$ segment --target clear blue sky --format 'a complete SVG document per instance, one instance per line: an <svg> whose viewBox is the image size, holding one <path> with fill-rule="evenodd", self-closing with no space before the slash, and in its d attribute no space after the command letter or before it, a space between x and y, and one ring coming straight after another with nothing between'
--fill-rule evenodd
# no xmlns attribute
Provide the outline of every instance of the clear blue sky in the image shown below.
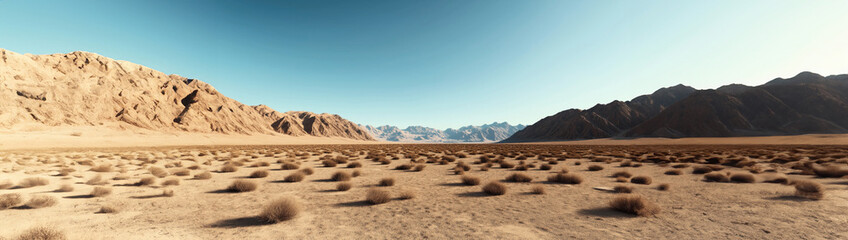
<svg viewBox="0 0 848 240"><path fill-rule="evenodd" d="M760 84L776 77L789 77L806 70L828 75L848 72L848 1L785 1L777 0L683 1L543 0L380 1L92 1L0 0L0 47L20 53L49 54L82 50L141 64L168 73L207 81L226 95L249 105L265 104L280 111L297 110L336 113L355 122L376 125L420 125L442 128L504 121L527 124L569 108L584 108L618 99L626 100L662 87L683 83L698 88L714 88L728 83Z"/></svg>

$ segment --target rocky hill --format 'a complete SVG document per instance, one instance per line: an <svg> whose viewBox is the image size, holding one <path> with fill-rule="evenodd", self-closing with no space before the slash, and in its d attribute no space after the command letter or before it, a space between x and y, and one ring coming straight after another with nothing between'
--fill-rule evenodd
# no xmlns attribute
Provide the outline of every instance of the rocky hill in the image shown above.
<svg viewBox="0 0 848 240"><path fill-rule="evenodd" d="M616 101L605 105L599 105L587 110L571 109L543 119L508 138L505 142L568 140L614 137L714 137L785 135L819 133L848 133L848 75L837 75L825 77L809 72L803 72L789 79L779 78L755 87L736 84L727 85L714 90L697 90L680 85L670 88L661 89L650 95L641 96L627 102Z"/></svg>
<svg viewBox="0 0 848 240"><path fill-rule="evenodd" d="M37 55L19 54L0 48L0 103L0 129L33 124L49 126L77 125L96 126L109 122L117 122L126 127L134 127L165 132L188 132L238 134L279 134L341 137L364 140L374 139L356 125L336 115L301 112L279 113L265 106L248 106L225 96L207 83L175 75L169 75L137 64L112 59L89 52L76 52L65 54Z"/></svg>

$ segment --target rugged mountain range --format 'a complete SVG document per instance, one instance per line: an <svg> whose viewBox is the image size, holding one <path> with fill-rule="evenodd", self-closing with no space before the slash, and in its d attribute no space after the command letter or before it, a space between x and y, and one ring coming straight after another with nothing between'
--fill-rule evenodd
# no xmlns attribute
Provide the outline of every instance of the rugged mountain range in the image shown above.
<svg viewBox="0 0 848 240"><path fill-rule="evenodd" d="M363 140L374 140L371 136L356 125L336 115L304 112L292 112L280 113L264 105L248 106L225 96L207 83L175 75L170 75L133 63L115 60L89 52L75 52L67 54L37 55L24 55L0 49L0 103L0 129L26 125L42 125L51 126L74 125L97 126L106 123L115 122L127 127L135 127L165 132L189 132L239 134L283 134L299 136L306 135L349 138Z"/></svg>
<svg viewBox="0 0 848 240"><path fill-rule="evenodd" d="M486 124L479 126L467 126L456 129L449 128L445 130L441 130L419 126L411 126L403 129L393 126L384 126L374 127L369 125L360 127L371 133L371 135L378 139L397 142L431 142L448 143L471 142L495 142L505 139L514 133L526 127L520 124L514 126L505 122L499 123L496 122L491 124Z"/></svg>
<svg viewBox="0 0 848 240"><path fill-rule="evenodd" d="M714 90L697 90L682 85L661 89L649 95L641 96L627 102L616 101L586 110L571 109L543 119L508 138L505 142L568 140L614 137L714 137L784 135L816 133L848 133L848 75L837 75L825 77L809 72L803 72L789 79L778 78L759 86L748 86L737 84L726 85Z"/></svg>

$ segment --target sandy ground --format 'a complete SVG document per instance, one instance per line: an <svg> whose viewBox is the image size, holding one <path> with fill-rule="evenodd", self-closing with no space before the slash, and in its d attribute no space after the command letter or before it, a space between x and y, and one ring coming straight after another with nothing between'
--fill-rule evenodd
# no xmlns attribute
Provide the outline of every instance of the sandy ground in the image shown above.
<svg viewBox="0 0 848 240"><path fill-rule="evenodd" d="M35 195L55 196L59 202L54 206L36 209L17 207L0 211L0 237L11 237L33 226L52 226L63 231L72 239L568 239L658 239L683 238L719 239L847 239L848 178L815 178L779 165L761 163L776 172L756 174L760 182L748 184L704 182L702 174L692 174L691 167L682 169L685 174L677 176L663 175L671 167L650 163L637 167L621 167L615 158L609 163L590 162L591 156L564 159L549 170L533 169L526 171L493 167L487 171L480 171L479 153L503 151L582 152L592 151L601 155L604 151L648 152L713 151L719 155L736 151L727 147L698 146L694 147L670 146L633 147L622 149L600 146L510 145L360 145L148 148L108 150L19 151L0 153L0 183L6 179L16 184L29 177L40 177L50 180L46 186L0 190L0 194L19 193L27 199ZM364 153L392 152L397 150L427 152L440 156L446 151L464 151L472 154L457 160L473 166L466 174L483 178L483 183L502 180L510 173L524 173L534 178L532 183L506 183L509 192L500 196L489 196L481 193L481 186L465 186L452 170L456 164L424 163L426 168L419 172L393 169L411 160L402 157L385 166L359 155L352 159L363 164L362 175L351 180L354 187L348 191L335 191L336 182L327 180L337 171L354 171L344 164L324 168L318 158L326 154L337 155L346 150ZM652 217L639 217L610 210L606 203L617 194L592 189L620 185L609 175L620 170L653 177L652 185L624 183L660 206L662 212ZM269 225L256 218L264 205L281 195L295 197L303 206L303 211L292 220ZM792 179L809 179L824 184L827 194L823 200L814 201L792 197L795 187L761 181L785 173ZM364 202L367 190L386 177L396 178L396 185L382 188L396 194L405 190L417 193L415 198L374 205ZM159 178L152 186L133 186L139 179L150 175L147 167L158 166L172 171L199 165L190 175ZM311 167L316 171L301 182L290 183L280 181L297 170L280 170L279 160L301 162L301 168ZM84 183L97 174L108 180L120 174L128 180L109 180L113 193L104 197L87 197L94 186ZM546 177L563 168L584 177L583 184L570 185L545 182ZM259 185L256 191L242 193L221 192L236 179L246 179ZM788 146L769 146L762 150L779 155L807 153L818 147ZM215 172L227 162L244 163L236 172ZM93 172L91 166L106 163L114 165L113 172ZM271 170L267 178L245 178L258 168ZM191 180L192 176L208 170L214 172L209 180ZM96 213L103 206L117 206L121 212L110 214ZM530 194L531 186L543 185L546 195ZM181 179L178 186L160 186L165 179ZM73 192L54 192L63 184L73 184ZM671 191L657 191L659 183L671 183ZM57 176L61 168L75 169L69 176ZM604 166L602 171L587 171L590 163ZM176 193L171 197L160 196L165 188ZM300 151L313 153L303 159L294 155ZM268 167L249 167L258 162L270 162ZM744 172L742 168L728 167L723 171ZM754 153L760 147L738 147ZM833 155L829 160L840 161L842 155ZM530 157L526 163L543 163ZM842 151L838 147L820 151ZM506 157L507 161L517 163L516 158Z"/></svg>

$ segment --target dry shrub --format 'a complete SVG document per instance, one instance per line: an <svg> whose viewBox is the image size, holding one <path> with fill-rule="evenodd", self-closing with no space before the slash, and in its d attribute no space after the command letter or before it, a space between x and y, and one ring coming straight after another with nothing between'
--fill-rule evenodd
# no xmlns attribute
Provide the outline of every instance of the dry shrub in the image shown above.
<svg viewBox="0 0 848 240"><path fill-rule="evenodd" d="M351 189L352 188L352 184L349 182L341 182L336 185L336 189L339 191L347 191Z"/></svg>
<svg viewBox="0 0 848 240"><path fill-rule="evenodd" d="M284 170L295 170L300 168L301 167L297 164L289 162L288 162L281 164L281 169Z"/></svg>
<svg viewBox="0 0 848 240"><path fill-rule="evenodd" d="M171 189L164 189L162 194L161 195L161 196L168 197L173 197L174 195L174 191Z"/></svg>
<svg viewBox="0 0 848 240"><path fill-rule="evenodd" d="M163 178L169 175L169 174L165 169L157 167L152 167L147 170L152 174L150 175L152 175L159 178Z"/></svg>
<svg viewBox="0 0 848 240"><path fill-rule="evenodd" d="M96 213L117 213L120 211L117 207L113 206L103 205L105 206L101 206L101 209Z"/></svg>
<svg viewBox="0 0 848 240"><path fill-rule="evenodd" d="M620 167L630 167L632 165L632 161L630 160L625 160L620 163Z"/></svg>
<svg viewBox="0 0 848 240"><path fill-rule="evenodd" d="M615 178L621 177L628 178L632 177L632 174L630 172L626 171L619 171L612 174L612 177L617 177Z"/></svg>
<svg viewBox="0 0 848 240"><path fill-rule="evenodd" d="M101 197L109 195L112 191L111 188L105 187L95 187L90 194L93 197Z"/></svg>
<svg viewBox="0 0 848 240"><path fill-rule="evenodd" d="M108 183L108 181L103 179L101 175L98 174L90 179L85 183L88 185L104 185Z"/></svg>
<svg viewBox="0 0 848 240"><path fill-rule="evenodd" d="M484 193L491 195L501 195L505 194L507 190L507 186L504 184L499 182L493 181L485 185L484 185L482 189Z"/></svg>
<svg viewBox="0 0 848 240"><path fill-rule="evenodd" d="M349 181L352 177L349 173L341 171L337 171L331 176L331 180L336 181Z"/></svg>
<svg viewBox="0 0 848 240"><path fill-rule="evenodd" d="M257 188L257 184L253 182L245 180L235 180L226 190L230 191L231 192L246 192L253 191Z"/></svg>
<svg viewBox="0 0 848 240"><path fill-rule="evenodd" d="M283 197L275 200L269 204L265 206L263 210L259 215L260 218L268 222L276 223L292 219L298 215L301 210L301 205L294 198L290 197Z"/></svg>
<svg viewBox="0 0 848 240"><path fill-rule="evenodd" d="M599 165L593 165L595 164L591 165L588 168L589 171L599 171L604 169L604 167Z"/></svg>
<svg viewBox="0 0 848 240"><path fill-rule="evenodd" d="M817 166L813 166L812 169L815 174L819 177L828 178L839 178L848 175L848 168L846 168L836 165L829 165L821 167Z"/></svg>
<svg viewBox="0 0 848 240"><path fill-rule="evenodd" d="M218 171L223 172L236 172L238 169L238 167L232 164L226 164Z"/></svg>
<svg viewBox="0 0 848 240"><path fill-rule="evenodd" d="M628 182L628 178L622 176L618 176L617 178L616 176L616 182Z"/></svg>
<svg viewBox="0 0 848 240"><path fill-rule="evenodd" d="M25 205L26 207L34 209L39 208L54 206L57 202L57 200L55 197L51 196L41 195L37 195L39 196L33 196Z"/></svg>
<svg viewBox="0 0 848 240"><path fill-rule="evenodd" d="M507 161L501 161L500 163L500 167L503 168L509 169L515 167L515 164L512 163Z"/></svg>
<svg viewBox="0 0 848 240"><path fill-rule="evenodd" d="M263 178L268 176L269 175L269 171L267 170L257 170L253 172L252 172L249 177L252 178Z"/></svg>
<svg viewBox="0 0 848 240"><path fill-rule="evenodd" d="M211 173L207 171L208 172L205 172L198 174L193 177L196 179L210 179L212 177Z"/></svg>
<svg viewBox="0 0 848 240"><path fill-rule="evenodd" d="M74 189L73 185L69 184L63 184L56 190L54 191L59 192L72 192Z"/></svg>
<svg viewBox="0 0 848 240"><path fill-rule="evenodd" d="M464 175L460 177L463 184L467 185L471 185L471 186L475 185L479 185L481 180L480 179L479 177L472 176L468 175Z"/></svg>
<svg viewBox="0 0 848 240"><path fill-rule="evenodd" d="M637 184L641 184L650 185L652 182L652 178L648 176L636 176L632 178L631 179L631 183Z"/></svg>
<svg viewBox="0 0 848 240"><path fill-rule="evenodd" d="M191 174L190 170L186 169L180 169L173 172L173 175L180 176L189 176Z"/></svg>
<svg viewBox="0 0 848 240"><path fill-rule="evenodd" d="M672 170L668 170L663 173L666 175L682 175L682 171L678 169L670 169Z"/></svg>
<svg viewBox="0 0 848 240"><path fill-rule="evenodd" d="M735 173L730 176L730 181L738 183L752 183L756 182L756 179L754 175L749 173Z"/></svg>
<svg viewBox="0 0 848 240"><path fill-rule="evenodd" d="M679 164L672 165L672 168L685 168L689 167L689 164L683 163Z"/></svg>
<svg viewBox="0 0 848 240"><path fill-rule="evenodd" d="M730 180L728 176L726 174L718 172L711 172L704 175L704 180L710 182L729 182Z"/></svg>
<svg viewBox="0 0 848 240"><path fill-rule="evenodd" d="M507 181L514 182L530 182L532 181L532 177L526 175L521 173L514 173L508 176L507 176L505 180Z"/></svg>
<svg viewBox="0 0 848 240"><path fill-rule="evenodd" d="M66 240L67 238L63 232L52 228L44 227L34 227L25 231L14 239L17 240Z"/></svg>
<svg viewBox="0 0 848 240"><path fill-rule="evenodd" d="M111 172L112 170L112 165L110 164L102 164L91 168L90 170L96 172Z"/></svg>
<svg viewBox="0 0 848 240"><path fill-rule="evenodd" d="M818 200L823 198L825 189L821 184L813 181L803 180L794 181L796 191L795 194L797 196L810 199Z"/></svg>
<svg viewBox="0 0 848 240"><path fill-rule="evenodd" d="M313 168L309 167L302 169L299 171L303 173L306 175L310 175L314 174L314 172Z"/></svg>
<svg viewBox="0 0 848 240"><path fill-rule="evenodd" d="M412 168L414 166L411 164L403 164L396 166L395 169L398 170L408 170Z"/></svg>
<svg viewBox="0 0 848 240"><path fill-rule="evenodd" d="M657 188L658 190L662 191L666 191L670 190L670 185L666 183L662 183L664 184L659 184Z"/></svg>
<svg viewBox="0 0 848 240"><path fill-rule="evenodd" d="M528 166L530 165L520 164L513 169L520 171L525 171L530 170L528 169L532 167Z"/></svg>
<svg viewBox="0 0 848 240"><path fill-rule="evenodd" d="M609 203L610 207L615 210L640 216L651 216L659 213L660 209L657 205L647 200L643 197L639 195L632 194L623 195L614 197Z"/></svg>
<svg viewBox="0 0 848 240"><path fill-rule="evenodd" d="M580 176L575 174L565 173L558 173L548 177L548 181L551 182L567 184L579 184L583 182L583 178Z"/></svg>
<svg viewBox="0 0 848 240"><path fill-rule="evenodd" d="M410 190L403 190L399 193L398 197L399 199L406 200L415 198L416 194L414 191Z"/></svg>
<svg viewBox="0 0 848 240"><path fill-rule="evenodd" d="M790 184L790 180L785 176L774 176L766 180L763 181L769 183Z"/></svg>
<svg viewBox="0 0 848 240"><path fill-rule="evenodd" d="M531 189L531 193L536 194L543 194L545 193L545 189L543 185L534 185Z"/></svg>
<svg viewBox="0 0 848 240"><path fill-rule="evenodd" d="M632 187L623 185L618 185L613 188L613 192L618 193L631 193L633 189Z"/></svg>
<svg viewBox="0 0 848 240"><path fill-rule="evenodd" d="M367 193L366 197L366 201L372 204L379 204L386 203L390 201L391 201L391 196L389 192L385 190L375 188L371 188Z"/></svg>
<svg viewBox="0 0 848 240"><path fill-rule="evenodd" d="M352 173L353 178L354 177L357 177L361 175L361 171L359 170L354 170Z"/></svg>
<svg viewBox="0 0 848 240"><path fill-rule="evenodd" d="M29 177L20 182L20 187L25 188L48 185L49 184L49 180L45 178L37 177Z"/></svg>
<svg viewBox="0 0 848 240"><path fill-rule="evenodd" d="M0 195L0 210L11 208L16 206L22 203L24 201L23 200L20 194L16 193L10 193L6 194Z"/></svg>
<svg viewBox="0 0 848 240"><path fill-rule="evenodd" d="M291 174L290 174L284 178L284 181L289 182L299 182L303 180L304 180L305 176L302 172L295 172Z"/></svg>
<svg viewBox="0 0 848 240"><path fill-rule="evenodd" d="M141 179L139 179L141 180L134 185L138 186L146 186L150 185L155 184L156 180L154 177L145 177Z"/></svg>
<svg viewBox="0 0 848 240"><path fill-rule="evenodd" d="M384 178L379 181L378 186L393 186L395 183L395 179L393 178Z"/></svg>
<svg viewBox="0 0 848 240"><path fill-rule="evenodd" d="M693 167L693 174L704 174L708 173L713 172L713 169L707 166L697 166Z"/></svg>
<svg viewBox="0 0 848 240"><path fill-rule="evenodd" d="M419 172L424 170L426 167L426 165L422 164L418 164L414 167L413 171Z"/></svg>
<svg viewBox="0 0 848 240"><path fill-rule="evenodd" d="M337 162L332 160L323 160L322 163L324 167L333 167L337 166Z"/></svg>
<svg viewBox="0 0 848 240"><path fill-rule="evenodd" d="M362 167L362 164L360 162L354 161L355 162L350 162L347 166L347 168L358 168Z"/></svg>
<svg viewBox="0 0 848 240"><path fill-rule="evenodd" d="M175 178L171 178L166 180L160 185L165 186L176 186L180 184L180 179Z"/></svg>
<svg viewBox="0 0 848 240"><path fill-rule="evenodd" d="M540 170L551 170L552 168L553 167L549 164L541 164L540 166Z"/></svg>

